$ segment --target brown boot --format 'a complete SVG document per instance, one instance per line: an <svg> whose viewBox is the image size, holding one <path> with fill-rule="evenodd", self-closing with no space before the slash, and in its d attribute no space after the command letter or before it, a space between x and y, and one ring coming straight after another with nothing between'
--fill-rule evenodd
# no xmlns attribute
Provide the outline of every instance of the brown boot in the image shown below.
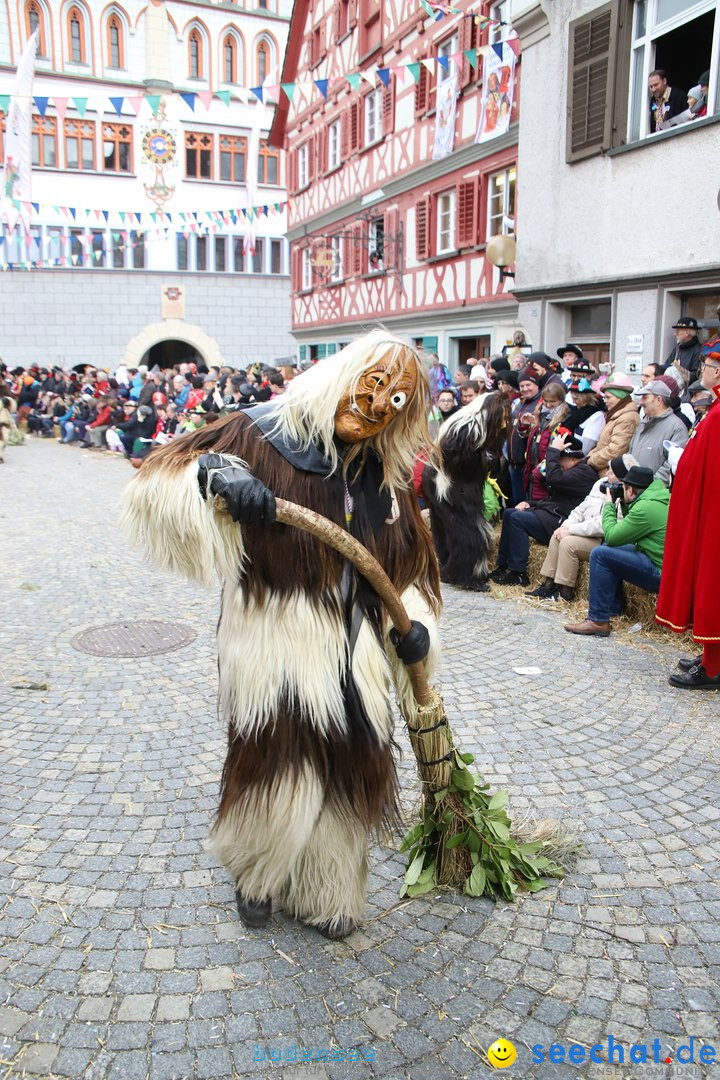
<svg viewBox="0 0 720 1080"><path fill-rule="evenodd" d="M565 624L564 629L568 632L579 635L590 636L606 637L610 635L611 630L609 622L596 622L586 618L583 622L576 624Z"/></svg>

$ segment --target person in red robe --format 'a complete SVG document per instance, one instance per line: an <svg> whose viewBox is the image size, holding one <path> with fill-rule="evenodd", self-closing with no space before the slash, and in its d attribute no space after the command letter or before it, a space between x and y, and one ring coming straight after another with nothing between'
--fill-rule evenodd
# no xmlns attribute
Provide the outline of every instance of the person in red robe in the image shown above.
<svg viewBox="0 0 720 1080"><path fill-rule="evenodd" d="M706 414L695 424L678 464L671 495L662 574L656 613L656 621L679 634L691 629L695 641L702 644L702 654L692 659L678 661L678 670L670 675L669 681L674 687L690 689L720 689L720 586L715 564L720 520L720 350L720 338L703 345L703 364L701 376L704 387L713 392L714 400Z"/></svg>

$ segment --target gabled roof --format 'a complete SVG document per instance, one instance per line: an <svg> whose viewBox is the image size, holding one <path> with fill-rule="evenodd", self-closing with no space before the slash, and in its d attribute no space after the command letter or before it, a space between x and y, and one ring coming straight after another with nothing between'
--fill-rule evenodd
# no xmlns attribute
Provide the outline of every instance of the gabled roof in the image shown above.
<svg viewBox="0 0 720 1080"><path fill-rule="evenodd" d="M296 78L300 53L304 39L305 27L310 4L310 0L295 0L292 13L280 81L285 83L294 82ZM281 89L278 93L278 102L267 141L271 146L282 148L284 139L290 102Z"/></svg>

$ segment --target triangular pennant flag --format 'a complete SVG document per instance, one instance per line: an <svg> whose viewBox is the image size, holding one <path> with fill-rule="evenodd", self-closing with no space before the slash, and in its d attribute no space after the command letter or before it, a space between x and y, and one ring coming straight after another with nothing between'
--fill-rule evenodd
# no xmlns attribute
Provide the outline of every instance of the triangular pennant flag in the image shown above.
<svg viewBox="0 0 720 1080"><path fill-rule="evenodd" d="M450 59L460 68L463 63L464 58L462 52L458 52L451 54Z"/></svg>
<svg viewBox="0 0 720 1080"><path fill-rule="evenodd" d="M81 117L84 118L88 103L88 99L85 97L73 97L72 100L75 106Z"/></svg>
<svg viewBox="0 0 720 1080"><path fill-rule="evenodd" d="M516 57L519 57L520 53L520 41L516 31L512 30L506 40L506 43L510 48Z"/></svg>
<svg viewBox="0 0 720 1080"><path fill-rule="evenodd" d="M291 103L294 94L295 93L296 85L295 83L281 83L281 87L286 96Z"/></svg>
<svg viewBox="0 0 720 1080"><path fill-rule="evenodd" d="M119 118L122 114L122 110L124 102L124 96L120 96L118 97L108 97L111 105Z"/></svg>
<svg viewBox="0 0 720 1080"><path fill-rule="evenodd" d="M193 113L195 109L196 98L198 96L193 92L184 92L179 95L182 99L188 106Z"/></svg>
<svg viewBox="0 0 720 1080"><path fill-rule="evenodd" d="M395 75L398 80L403 83L405 82L406 69L404 65L399 65L391 68Z"/></svg>
<svg viewBox="0 0 720 1080"><path fill-rule="evenodd" d="M435 69L435 58L430 58L421 60L420 62L430 73L434 73Z"/></svg>
<svg viewBox="0 0 720 1080"><path fill-rule="evenodd" d="M150 212L150 216L153 223L157 223L157 213L155 212Z"/></svg>
<svg viewBox="0 0 720 1080"><path fill-rule="evenodd" d="M250 89L251 91L262 104L263 102L263 87L255 87Z"/></svg>
<svg viewBox="0 0 720 1080"><path fill-rule="evenodd" d="M437 56L437 63L439 63L445 72L448 72L450 59L449 56Z"/></svg>
<svg viewBox="0 0 720 1080"><path fill-rule="evenodd" d="M328 87L329 79L319 79L314 81L314 83L322 95L326 101L328 97Z"/></svg>
<svg viewBox="0 0 720 1080"><path fill-rule="evenodd" d="M71 258L73 265L77 265L78 259L78 255L76 254L72 254Z"/></svg>
<svg viewBox="0 0 720 1080"><path fill-rule="evenodd" d="M2 94L0 97L0 111L7 115L9 111L9 107L11 95L7 94Z"/></svg>
<svg viewBox="0 0 720 1080"><path fill-rule="evenodd" d="M76 208L70 207L69 206L69 211L74 221L75 219L76 221Z"/></svg>
<svg viewBox="0 0 720 1080"><path fill-rule="evenodd" d="M62 121L65 117L69 100L67 97L58 97L56 96L53 98L56 111L58 116Z"/></svg>
<svg viewBox="0 0 720 1080"><path fill-rule="evenodd" d="M139 114L140 108L144 99L142 95L136 95L134 96L127 96L126 100L132 110L136 116Z"/></svg>
<svg viewBox="0 0 720 1080"><path fill-rule="evenodd" d="M411 76L415 83L418 83L420 75L420 62L413 62L405 65L406 69Z"/></svg>
<svg viewBox="0 0 720 1080"><path fill-rule="evenodd" d="M361 72L361 78L374 88L376 84L376 74L373 70L373 72Z"/></svg>
<svg viewBox="0 0 720 1080"><path fill-rule="evenodd" d="M359 73L351 73L346 75L347 80L353 90L358 90L360 82L360 77L361 77Z"/></svg>
<svg viewBox="0 0 720 1080"><path fill-rule="evenodd" d="M161 99L161 95L147 95L146 99L151 108L153 115L157 115Z"/></svg>
<svg viewBox="0 0 720 1080"><path fill-rule="evenodd" d="M377 68L377 75L385 87L389 87L390 75L390 70L387 68Z"/></svg>
<svg viewBox="0 0 720 1080"><path fill-rule="evenodd" d="M123 224L125 223L126 213L120 210L119 215Z"/></svg>
<svg viewBox="0 0 720 1080"><path fill-rule="evenodd" d="M43 119L45 116L49 101L49 97L45 96L35 96L33 100L38 111Z"/></svg>
<svg viewBox="0 0 720 1080"><path fill-rule="evenodd" d="M477 51L478 50L474 49L464 51L464 56L468 61L473 69L477 69L478 60Z"/></svg>
<svg viewBox="0 0 720 1080"><path fill-rule="evenodd" d="M32 205L34 211L37 215L39 212L39 203L33 202Z"/></svg>
<svg viewBox="0 0 720 1080"><path fill-rule="evenodd" d="M276 104L279 102L279 97L280 87L278 83L277 85L268 85L264 86L264 91L266 99Z"/></svg>
<svg viewBox="0 0 720 1080"><path fill-rule="evenodd" d="M492 45L493 50L501 61L504 59L503 43L501 42Z"/></svg>
<svg viewBox="0 0 720 1080"><path fill-rule="evenodd" d="M109 219L109 211L107 210L102 210L102 215L103 215L106 222L107 223Z"/></svg>
<svg viewBox="0 0 720 1080"><path fill-rule="evenodd" d="M200 91L197 95L207 110L209 110L211 105L212 101L214 95L212 91Z"/></svg>
<svg viewBox="0 0 720 1080"><path fill-rule="evenodd" d="M229 107L230 103L231 91L221 90L216 92L216 96L221 100Z"/></svg>

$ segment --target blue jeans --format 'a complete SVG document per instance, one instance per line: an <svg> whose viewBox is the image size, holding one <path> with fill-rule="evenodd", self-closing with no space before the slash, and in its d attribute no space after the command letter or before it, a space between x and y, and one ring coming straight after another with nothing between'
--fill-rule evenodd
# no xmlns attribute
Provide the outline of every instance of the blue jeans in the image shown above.
<svg viewBox="0 0 720 1080"><path fill-rule="evenodd" d="M509 464L509 473L512 499L513 505L525 500L524 485L524 466L518 466Z"/></svg>
<svg viewBox="0 0 720 1080"><path fill-rule="evenodd" d="M549 544L550 535L535 512L531 510L518 510L510 508L503 511L502 528L497 560L498 567L506 567L515 572L526 572L529 555L529 537L533 538L545 545Z"/></svg>
<svg viewBox="0 0 720 1080"><path fill-rule="evenodd" d="M648 556L638 550L634 544L615 547L610 547L603 544L591 552L589 564L590 569L589 586L589 607L588 618L595 622L608 622L612 616L620 615L622 611L622 582L627 581L649 592L658 593L660 581L660 571Z"/></svg>

